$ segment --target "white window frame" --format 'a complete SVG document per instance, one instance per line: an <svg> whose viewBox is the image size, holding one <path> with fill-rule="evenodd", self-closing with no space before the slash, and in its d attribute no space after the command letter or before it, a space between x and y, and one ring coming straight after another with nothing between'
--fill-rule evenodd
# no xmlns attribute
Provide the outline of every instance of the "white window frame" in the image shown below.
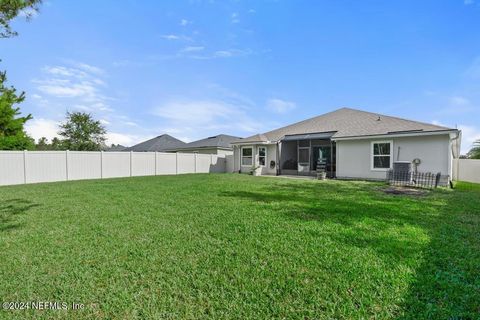
<svg viewBox="0 0 480 320"><path fill-rule="evenodd" d="M385 140L381 141L372 141L370 150L371 156L371 170L374 171L387 171L391 169L393 165L393 140ZM390 163L389 168L375 168L374 165L374 157L379 155L374 155L374 145L377 144L388 144L386 143L390 144L390 153L389 155L390 159ZM386 156L388 155L384 155L382 156Z"/></svg>
<svg viewBox="0 0 480 320"><path fill-rule="evenodd" d="M265 146L259 146L258 148L257 146L258 163L259 166L263 167L267 166L267 147ZM265 159L265 164L263 165L260 164L260 157L264 157ZM264 149L265 150L265 154L264 156L260 156L260 149Z"/></svg>
<svg viewBox="0 0 480 320"><path fill-rule="evenodd" d="M255 156L254 158L253 146L251 147L244 146L240 148L240 165L243 167L250 167L254 166ZM244 165L243 162L243 158L251 158L252 160L252 164L250 165ZM251 154L253 155L249 156L243 156L243 150L245 149L251 149L252 153Z"/></svg>

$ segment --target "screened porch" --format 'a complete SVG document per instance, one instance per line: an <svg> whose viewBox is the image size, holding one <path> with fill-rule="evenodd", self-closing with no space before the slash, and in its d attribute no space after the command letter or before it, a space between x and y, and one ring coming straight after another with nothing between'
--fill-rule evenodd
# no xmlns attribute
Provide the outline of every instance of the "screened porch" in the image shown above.
<svg viewBox="0 0 480 320"><path fill-rule="evenodd" d="M336 149L335 142L331 140L331 136L335 133L321 133L317 134L290 135L281 140L279 151L280 155L280 164L279 175L316 175L319 170L325 170L328 178L334 178L336 171Z"/></svg>

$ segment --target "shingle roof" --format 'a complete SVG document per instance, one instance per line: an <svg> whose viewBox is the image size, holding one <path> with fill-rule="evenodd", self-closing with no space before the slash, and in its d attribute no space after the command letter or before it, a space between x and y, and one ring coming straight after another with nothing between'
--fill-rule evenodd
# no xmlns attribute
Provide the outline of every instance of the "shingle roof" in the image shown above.
<svg viewBox="0 0 480 320"><path fill-rule="evenodd" d="M222 134L218 135L199 140L188 143L177 148L174 150L179 150L197 148L231 148L231 141L241 140L243 138Z"/></svg>
<svg viewBox="0 0 480 320"><path fill-rule="evenodd" d="M186 143L167 134L161 135L128 148L124 149L124 151L135 151L139 152L156 151L160 152L165 151L176 148L186 145Z"/></svg>
<svg viewBox="0 0 480 320"><path fill-rule="evenodd" d="M343 108L312 118L261 134L259 134L240 140L233 142L237 143L265 141L276 141L280 140L286 135L290 135L325 132L335 132L332 138L354 137L391 134L409 131L432 131L453 130L446 127L409 120L348 108Z"/></svg>

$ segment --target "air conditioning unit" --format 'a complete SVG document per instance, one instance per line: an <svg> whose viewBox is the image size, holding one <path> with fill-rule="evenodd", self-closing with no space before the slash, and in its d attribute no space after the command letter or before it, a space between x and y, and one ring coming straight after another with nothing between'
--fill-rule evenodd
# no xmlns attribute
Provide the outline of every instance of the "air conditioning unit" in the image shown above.
<svg viewBox="0 0 480 320"><path fill-rule="evenodd" d="M411 170L411 162L407 161L397 161L393 163L393 171L396 172L410 172Z"/></svg>

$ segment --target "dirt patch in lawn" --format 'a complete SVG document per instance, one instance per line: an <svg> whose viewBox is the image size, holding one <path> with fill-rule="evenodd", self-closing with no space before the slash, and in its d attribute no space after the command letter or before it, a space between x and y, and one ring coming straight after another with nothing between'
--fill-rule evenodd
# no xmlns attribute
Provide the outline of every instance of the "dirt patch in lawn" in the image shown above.
<svg viewBox="0 0 480 320"><path fill-rule="evenodd" d="M429 194L430 190L415 188L402 187L388 186L389 187L381 188L381 189L384 193L394 195L398 195L417 196L425 196Z"/></svg>

